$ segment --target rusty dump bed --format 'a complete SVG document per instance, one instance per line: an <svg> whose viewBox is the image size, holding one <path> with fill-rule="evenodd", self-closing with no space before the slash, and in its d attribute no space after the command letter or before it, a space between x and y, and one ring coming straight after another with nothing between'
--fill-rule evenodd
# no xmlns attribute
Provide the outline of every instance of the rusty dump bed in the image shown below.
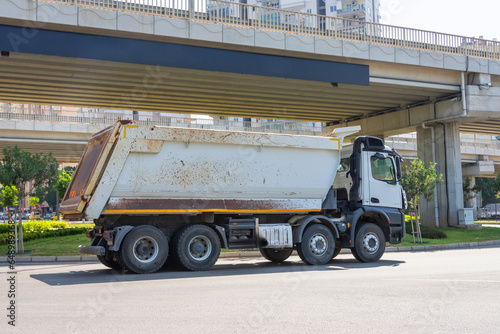
<svg viewBox="0 0 500 334"><path fill-rule="evenodd" d="M131 121L123 121L94 134L90 139L88 143L72 179L68 187L60 207L60 212L66 215L76 215L76 217L80 217L84 208L94 189L97 181L100 177L108 157L113 148L118 131L121 125L129 123Z"/></svg>
<svg viewBox="0 0 500 334"><path fill-rule="evenodd" d="M96 134L90 140L66 194L60 210L67 219L96 219L103 215L131 215L196 214L208 212L217 214L268 213L289 213L321 211L322 203L333 183L340 160L340 151L344 136L357 132L357 130L344 131L335 137L306 136L151 126L138 126L132 122L121 122Z"/></svg>

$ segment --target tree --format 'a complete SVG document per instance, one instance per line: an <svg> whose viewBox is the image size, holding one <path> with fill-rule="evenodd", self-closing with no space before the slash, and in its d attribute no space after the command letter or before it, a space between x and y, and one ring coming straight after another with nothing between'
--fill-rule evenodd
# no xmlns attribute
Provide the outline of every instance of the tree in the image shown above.
<svg viewBox="0 0 500 334"><path fill-rule="evenodd" d="M8 147L3 150L4 157L0 162L0 183L10 185L14 185L18 191L18 197L22 199L32 196L36 189L49 183L57 176L58 164L54 157L50 153L46 155L40 153L32 154L26 151L20 150L16 145L14 148ZM22 221L20 216L19 221L19 248L20 252L24 252L22 229Z"/></svg>
<svg viewBox="0 0 500 334"><path fill-rule="evenodd" d="M421 195L426 201L431 201L435 190L435 186L442 181L442 174L437 174L435 169L436 163L430 162L428 168L426 168L424 162L417 158L416 160L411 161L409 166L403 166L402 171L402 179L401 184L405 191L409 200L410 208L415 212L416 220L416 231L417 237L420 236L419 215L416 209L417 209ZM413 216L412 219L412 229L413 227Z"/></svg>
<svg viewBox="0 0 500 334"><path fill-rule="evenodd" d="M55 191L56 189L57 199L57 215L59 218L59 208L60 202L63 198L65 194L71 180L72 176L72 175L67 172L66 173L66 169L61 171L60 170L54 187Z"/></svg>
<svg viewBox="0 0 500 334"><path fill-rule="evenodd" d="M463 196L464 202L474 198L483 188L482 186L476 184L474 185L471 184L471 178L467 176L463 178Z"/></svg>
<svg viewBox="0 0 500 334"><path fill-rule="evenodd" d="M18 189L14 186L9 186L7 185L2 188L0 195L0 205L9 208L9 207L13 207L18 205L18 195L17 197ZM11 211L7 209L8 215L8 219L10 222L11 218Z"/></svg>
<svg viewBox="0 0 500 334"><path fill-rule="evenodd" d="M61 199L64 197L67 187L68 187L71 180L72 176L64 170L60 171L59 171L56 182L54 186L57 192L58 197Z"/></svg>
<svg viewBox="0 0 500 334"><path fill-rule="evenodd" d="M487 204L498 203L500 202L500 173L494 178L475 178L478 185L482 186L482 200L483 198L482 204L483 206Z"/></svg>
<svg viewBox="0 0 500 334"><path fill-rule="evenodd" d="M500 174L498 174L496 178L493 180L492 185L493 190L496 200L496 202L500 202Z"/></svg>
<svg viewBox="0 0 500 334"><path fill-rule="evenodd" d="M15 228L15 224L12 219L10 207L14 207L18 205L18 195L17 197L18 190L15 186L11 186L7 185L3 187L0 183L1 192L0 193L0 205L7 208L8 222L14 224L15 241L17 238L17 229ZM18 250L17 240L15 246L15 252L19 251Z"/></svg>
<svg viewBox="0 0 500 334"><path fill-rule="evenodd" d="M29 203L30 207L36 206L40 201L39 197L33 196L29 198Z"/></svg>

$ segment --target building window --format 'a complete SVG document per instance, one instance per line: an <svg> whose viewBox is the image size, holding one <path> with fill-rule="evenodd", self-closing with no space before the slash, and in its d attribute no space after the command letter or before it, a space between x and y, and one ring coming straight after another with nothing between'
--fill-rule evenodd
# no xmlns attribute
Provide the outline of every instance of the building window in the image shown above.
<svg viewBox="0 0 500 334"><path fill-rule="evenodd" d="M311 9L307 9L307 13L311 14L312 12L312 10Z"/></svg>

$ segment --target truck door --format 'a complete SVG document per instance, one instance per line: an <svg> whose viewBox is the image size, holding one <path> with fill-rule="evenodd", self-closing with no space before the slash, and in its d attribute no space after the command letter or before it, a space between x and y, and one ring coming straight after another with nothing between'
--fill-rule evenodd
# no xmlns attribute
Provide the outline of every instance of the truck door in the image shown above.
<svg viewBox="0 0 500 334"><path fill-rule="evenodd" d="M400 208L402 208L402 203L401 190L396 178L396 170L394 161L392 157L386 154L379 152L369 152L369 158L367 162L368 171L369 205L374 206Z"/></svg>

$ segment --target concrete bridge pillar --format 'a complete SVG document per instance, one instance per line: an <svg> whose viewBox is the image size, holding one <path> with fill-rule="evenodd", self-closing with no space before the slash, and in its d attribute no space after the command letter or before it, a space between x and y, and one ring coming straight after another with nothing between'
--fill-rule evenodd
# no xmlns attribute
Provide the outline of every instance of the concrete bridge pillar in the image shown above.
<svg viewBox="0 0 500 334"><path fill-rule="evenodd" d="M436 194L433 201L428 202L422 197L420 203L421 225L445 227L458 225L458 210L463 208L462 170L461 163L459 122L450 122L448 123L435 123L424 128L421 126L417 127L417 153L419 158L427 165L431 162L437 162L436 168L437 173L443 175L443 182L436 187Z"/></svg>

